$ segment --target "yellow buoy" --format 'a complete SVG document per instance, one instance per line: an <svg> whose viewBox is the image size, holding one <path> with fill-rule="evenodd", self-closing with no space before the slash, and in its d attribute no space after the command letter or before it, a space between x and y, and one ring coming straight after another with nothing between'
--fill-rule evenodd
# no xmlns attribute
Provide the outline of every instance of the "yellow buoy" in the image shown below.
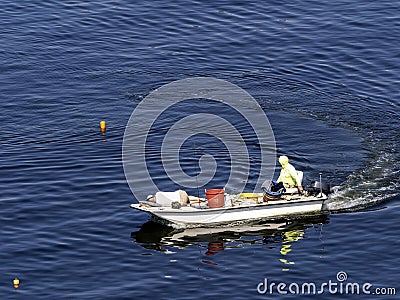
<svg viewBox="0 0 400 300"><path fill-rule="evenodd" d="M100 124L100 128L101 132L104 132L102 133L106 132L106 122L105 121L101 121Z"/></svg>
<svg viewBox="0 0 400 300"><path fill-rule="evenodd" d="M14 288L17 289L19 286L20 282L18 278L15 278L13 281Z"/></svg>

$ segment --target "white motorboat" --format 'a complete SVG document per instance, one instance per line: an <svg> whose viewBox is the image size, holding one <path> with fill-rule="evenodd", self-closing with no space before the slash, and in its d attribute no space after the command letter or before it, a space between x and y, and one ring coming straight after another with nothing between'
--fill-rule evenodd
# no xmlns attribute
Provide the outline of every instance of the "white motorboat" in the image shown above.
<svg viewBox="0 0 400 300"><path fill-rule="evenodd" d="M244 193L236 195L225 194L225 199L223 207L209 208L204 199L196 201L191 201L190 205L184 206L162 206L143 201L136 204L130 204L131 208L148 213L153 216L156 221L163 223L176 225L180 227L215 226L215 225L245 221L253 221L259 219L278 219L287 217L322 214L324 201L327 199L327 195L321 192L313 195L300 195L296 193L281 195L278 200L266 200L264 193Z"/></svg>

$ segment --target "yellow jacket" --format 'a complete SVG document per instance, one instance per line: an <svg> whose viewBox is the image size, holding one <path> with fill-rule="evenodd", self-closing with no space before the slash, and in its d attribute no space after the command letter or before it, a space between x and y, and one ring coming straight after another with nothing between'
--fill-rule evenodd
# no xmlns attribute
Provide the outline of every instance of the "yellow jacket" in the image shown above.
<svg viewBox="0 0 400 300"><path fill-rule="evenodd" d="M289 163L285 163L287 164L282 165L282 167L279 177L277 181L279 182L283 182L285 186L296 187L301 185L301 180L298 173L294 167Z"/></svg>

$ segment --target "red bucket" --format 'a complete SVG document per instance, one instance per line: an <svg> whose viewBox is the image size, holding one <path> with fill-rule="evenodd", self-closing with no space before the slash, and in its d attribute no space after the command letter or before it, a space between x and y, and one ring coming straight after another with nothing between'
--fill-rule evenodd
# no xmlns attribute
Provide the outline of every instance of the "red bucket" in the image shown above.
<svg viewBox="0 0 400 300"><path fill-rule="evenodd" d="M224 189L209 189L211 190L206 190L206 197L208 201L208 204L209 208L219 208L224 206L225 198L224 193L225 193Z"/></svg>

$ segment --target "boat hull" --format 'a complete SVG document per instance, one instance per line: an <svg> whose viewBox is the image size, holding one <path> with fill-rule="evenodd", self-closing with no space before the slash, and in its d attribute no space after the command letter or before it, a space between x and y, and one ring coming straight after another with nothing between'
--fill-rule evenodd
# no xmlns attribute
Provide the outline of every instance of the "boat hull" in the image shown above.
<svg viewBox="0 0 400 300"><path fill-rule="evenodd" d="M323 203L326 197L319 198L317 197L305 197L297 200L285 200L271 201L259 204L252 204L218 208L197 208L189 206L176 209L168 207L150 207L139 204L131 204L132 208L149 213L157 218L180 225L187 226L211 225L241 221L246 221L260 219L276 219L291 216L297 216L315 214L321 214Z"/></svg>

